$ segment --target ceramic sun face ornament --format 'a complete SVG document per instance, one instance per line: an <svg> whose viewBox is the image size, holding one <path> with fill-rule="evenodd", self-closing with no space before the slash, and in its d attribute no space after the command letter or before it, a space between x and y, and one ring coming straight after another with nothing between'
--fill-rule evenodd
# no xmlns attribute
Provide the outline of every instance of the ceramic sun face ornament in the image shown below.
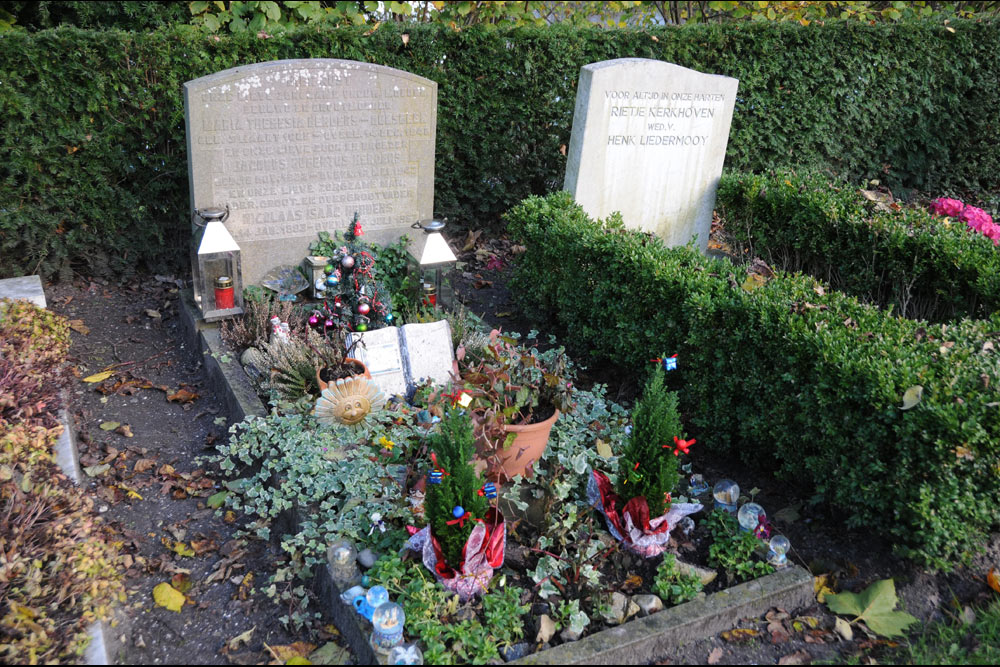
<svg viewBox="0 0 1000 667"><path fill-rule="evenodd" d="M360 376L356 376L331 383L322 393L316 404L315 413L319 422L325 425L344 425L354 427L361 423L368 414L383 407L386 399L373 380Z"/></svg>

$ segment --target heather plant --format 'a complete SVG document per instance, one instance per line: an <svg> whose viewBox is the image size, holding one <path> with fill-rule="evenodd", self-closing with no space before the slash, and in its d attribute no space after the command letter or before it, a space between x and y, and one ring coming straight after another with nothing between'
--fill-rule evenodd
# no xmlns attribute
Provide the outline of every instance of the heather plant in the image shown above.
<svg viewBox="0 0 1000 667"><path fill-rule="evenodd" d="M666 390L664 382L664 373L657 369L649 376L633 414L633 428L622 455L619 459L619 495L625 500L637 497L645 497L651 517L661 516L670 508L666 495L673 491L679 480L678 458L673 451L675 439L682 436L677 394Z"/></svg>

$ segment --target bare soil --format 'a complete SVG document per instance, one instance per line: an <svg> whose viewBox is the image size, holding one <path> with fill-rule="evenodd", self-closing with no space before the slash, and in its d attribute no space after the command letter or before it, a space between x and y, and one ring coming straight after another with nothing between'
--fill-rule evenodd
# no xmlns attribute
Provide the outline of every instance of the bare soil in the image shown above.
<svg viewBox="0 0 1000 667"><path fill-rule="evenodd" d="M85 483L97 497L102 518L119 531L130 567L123 572L128 596L111 630L112 655L121 664L266 664L274 659L266 647L286 646L303 640L322 645L330 633L287 632L278 619L290 610L272 602L261 592L282 556L270 542L237 539L242 520L234 516L225 517L206 507L206 498L220 490L214 470L197 461L229 434L222 403L209 392L200 357L185 339L177 319L177 284L148 277L134 284L118 285L89 281L45 286L50 308L74 321L70 362L77 378L70 396L83 467L90 469ZM151 592L157 584L173 581L177 586L191 585L180 613L156 605ZM88 383L82 379L108 368L115 373L104 382ZM247 641L231 642L248 631Z"/></svg>

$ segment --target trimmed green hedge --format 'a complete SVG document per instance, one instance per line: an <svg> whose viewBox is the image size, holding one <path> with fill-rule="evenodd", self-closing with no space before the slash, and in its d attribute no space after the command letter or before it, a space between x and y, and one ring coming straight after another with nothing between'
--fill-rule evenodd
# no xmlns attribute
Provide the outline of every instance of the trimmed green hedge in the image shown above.
<svg viewBox="0 0 1000 667"><path fill-rule="evenodd" d="M741 81L727 157L729 167L754 173L775 165L811 165L834 170L853 178L880 176L884 182L942 193L965 189L1000 190L1000 62L1000 22L953 22L954 32L930 22L869 25L848 22L817 25L741 23L634 30L575 29L565 26L504 30L384 25L368 36L367 29L305 28L264 39L253 34L208 37L186 26L143 34L63 28L35 33L9 31L0 40L0 275L40 272L126 273L135 268L182 267L189 228L182 82L238 65L284 58L337 57L377 63L413 72L439 82L435 212L472 228L496 222L501 213L525 197L561 188L580 66L616 57L655 57L707 72L736 76Z"/></svg>
<svg viewBox="0 0 1000 667"><path fill-rule="evenodd" d="M1000 517L1000 388L998 384L1000 319L934 325L893 317L806 276L782 273L754 290L744 286L746 272L727 261L705 258L691 248L666 248L657 238L624 229L619 219L595 224L564 192L526 200L506 215L510 230L528 248L517 263L514 293L523 295L526 313L563 331L567 344L640 373L651 358L679 352L679 370L669 376L679 384L682 407L701 445L804 486L807 495L842 514L847 525L890 538L901 555L936 568L950 568L976 550ZM922 386L922 401L909 411L900 409L907 388Z"/></svg>
<svg viewBox="0 0 1000 667"><path fill-rule="evenodd" d="M943 321L965 317L984 317L996 311L1000 301L1000 252L989 238L967 229L964 223L932 216L924 210L907 207L890 211L878 210L856 187L812 172L801 174L789 170L761 175L725 173L719 186L717 206L735 247L749 256L758 256L787 271L802 271L828 282L835 288L908 317Z"/></svg>

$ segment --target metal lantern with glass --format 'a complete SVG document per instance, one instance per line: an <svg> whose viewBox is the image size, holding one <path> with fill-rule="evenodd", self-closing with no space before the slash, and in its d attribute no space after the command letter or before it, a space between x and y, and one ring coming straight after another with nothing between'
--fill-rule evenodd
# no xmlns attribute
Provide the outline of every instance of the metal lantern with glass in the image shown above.
<svg viewBox="0 0 1000 667"><path fill-rule="evenodd" d="M194 298L206 321L213 321L244 313L239 246L223 224L230 214L228 206L224 209L214 207L195 210L193 221L192 264Z"/></svg>
<svg viewBox="0 0 1000 667"><path fill-rule="evenodd" d="M441 232L445 226L445 222L437 220L415 222L411 228L424 230L424 234L418 236L408 248L411 266L411 273L417 280L422 292L422 302L428 306L453 310L454 306L454 295L449 275L456 265L457 259Z"/></svg>

